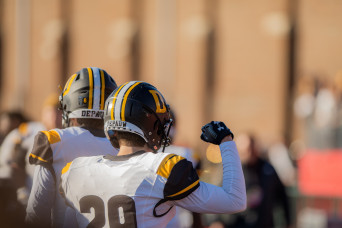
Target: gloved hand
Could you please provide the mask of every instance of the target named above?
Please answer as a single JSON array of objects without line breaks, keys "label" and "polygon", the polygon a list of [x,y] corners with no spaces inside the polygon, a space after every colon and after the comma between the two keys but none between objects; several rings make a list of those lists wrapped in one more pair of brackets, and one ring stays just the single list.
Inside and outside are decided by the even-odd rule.
[{"label": "gloved hand", "polygon": [[211,121],[211,122],[205,125],[201,128],[202,131],[201,138],[203,141],[219,145],[224,137],[231,135],[232,138],[234,138],[234,136],[230,129],[226,127],[226,126],[223,122],[217,121]]}]

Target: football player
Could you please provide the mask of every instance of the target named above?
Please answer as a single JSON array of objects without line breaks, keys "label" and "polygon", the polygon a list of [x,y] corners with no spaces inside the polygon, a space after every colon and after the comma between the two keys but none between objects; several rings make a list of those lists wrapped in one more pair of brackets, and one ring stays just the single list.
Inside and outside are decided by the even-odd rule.
[{"label": "football player", "polygon": [[171,123],[170,111],[162,94],[153,86],[145,82],[133,81],[122,85],[113,92],[106,101],[105,114],[105,134],[115,148],[120,148],[118,156],[109,155],[77,158],[63,168],[61,180],[61,191],[67,202],[75,211],[76,216],[74,221],[69,217],[65,225],[77,223],[79,227],[165,227],[175,214],[175,206],[179,206],[191,211],[201,213],[232,213],[244,210],[246,206],[246,195],[244,179],[241,164],[232,133],[222,122],[211,122],[202,128],[201,140],[220,145],[223,163],[223,187],[215,186],[204,182],[200,182],[198,176],[191,163],[181,156],[170,153],[157,153],[159,148],[169,143],[168,135]]},{"label": "football player", "polygon": [[55,129],[47,131],[41,131],[35,137],[34,145],[29,159],[30,163],[36,165],[31,193],[26,211],[26,223],[35,227],[62,227],[66,208],[64,200],[58,192],[58,188],[60,180],[60,174],[63,167],[77,157],[95,155],[103,155],[109,153],[115,155],[118,151],[113,148],[103,132],[103,120],[105,100],[117,86],[114,80],[105,70],[94,67],[89,68],[84,68],[70,77],[65,86],[59,98],[62,112],[62,124],[65,129]]}]

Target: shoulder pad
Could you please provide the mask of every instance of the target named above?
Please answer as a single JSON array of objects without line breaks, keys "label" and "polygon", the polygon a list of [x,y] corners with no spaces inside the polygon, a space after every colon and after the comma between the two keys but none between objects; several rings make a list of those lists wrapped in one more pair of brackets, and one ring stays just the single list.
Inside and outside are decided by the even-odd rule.
[{"label": "shoulder pad", "polygon": [[35,137],[33,148],[31,153],[29,159],[30,164],[40,165],[42,164],[43,165],[52,164],[53,160],[53,152],[51,148],[51,145],[60,141],[60,137],[58,133],[54,130],[49,130],[51,131],[42,131],[38,133]]},{"label": "shoulder pad", "polygon": [[48,140],[49,144],[53,144],[58,142],[61,141],[61,138],[59,134],[56,130],[52,130],[48,131],[40,131],[45,134]]},{"label": "shoulder pad", "polygon": [[187,196],[192,192],[199,187],[199,178],[196,171],[195,171],[191,162],[180,156],[171,154],[164,158],[160,165],[158,169],[157,174],[166,178],[168,178],[164,187],[164,198],[170,200],[178,200],[183,198]]},{"label": "shoulder pad", "polygon": [[184,159],[184,158],[178,155],[173,154],[169,154],[163,159],[158,168],[157,173],[159,175],[165,178],[168,178],[171,172],[171,171],[176,164],[180,161]]}]

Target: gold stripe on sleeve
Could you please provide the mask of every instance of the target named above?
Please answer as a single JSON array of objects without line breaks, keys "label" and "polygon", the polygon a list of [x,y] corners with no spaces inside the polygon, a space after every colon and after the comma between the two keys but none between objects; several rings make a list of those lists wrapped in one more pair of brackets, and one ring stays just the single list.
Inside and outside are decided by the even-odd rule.
[{"label": "gold stripe on sleeve", "polygon": [[47,137],[50,144],[53,144],[58,142],[61,141],[60,134],[59,136],[58,132],[54,130],[49,130],[51,131],[42,131]]},{"label": "gold stripe on sleeve", "polygon": [[168,196],[169,197],[173,197],[181,194],[191,189],[196,186],[199,182],[199,180],[196,181],[184,189],[172,195]]},{"label": "gold stripe on sleeve", "polygon": [[184,159],[183,157],[173,154],[169,154],[171,155],[166,156],[161,163],[157,171],[157,174],[165,178],[168,178],[170,174],[173,167],[180,161]]},{"label": "gold stripe on sleeve", "polygon": [[39,160],[47,163],[48,161],[42,158],[31,153],[30,154],[29,156]]}]

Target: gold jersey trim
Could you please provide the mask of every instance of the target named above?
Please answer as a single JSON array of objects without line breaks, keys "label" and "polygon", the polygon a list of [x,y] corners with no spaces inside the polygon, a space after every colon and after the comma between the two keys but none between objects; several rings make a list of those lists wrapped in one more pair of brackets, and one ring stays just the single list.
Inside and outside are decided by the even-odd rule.
[{"label": "gold jersey trim", "polygon": [[61,141],[60,134],[59,136],[58,132],[54,130],[49,130],[51,131],[42,131],[47,137],[50,144],[53,144],[58,142]]},{"label": "gold jersey trim", "polygon": [[31,157],[39,160],[47,163],[48,161],[38,156],[31,153],[30,154],[29,156]]},{"label": "gold jersey trim", "polygon": [[165,178],[168,178],[171,172],[173,167],[180,161],[184,159],[183,157],[174,154],[170,154],[165,157],[161,163],[157,171],[157,174]]},{"label": "gold jersey trim", "polygon": [[169,197],[173,197],[181,194],[191,189],[196,186],[199,182],[199,180],[196,181],[184,189],[172,195],[167,196]]},{"label": "gold jersey trim", "polygon": [[70,163],[67,163],[65,167],[63,167],[63,170],[62,168],[61,174],[62,174],[66,173],[69,169],[72,162],[68,162]]}]

